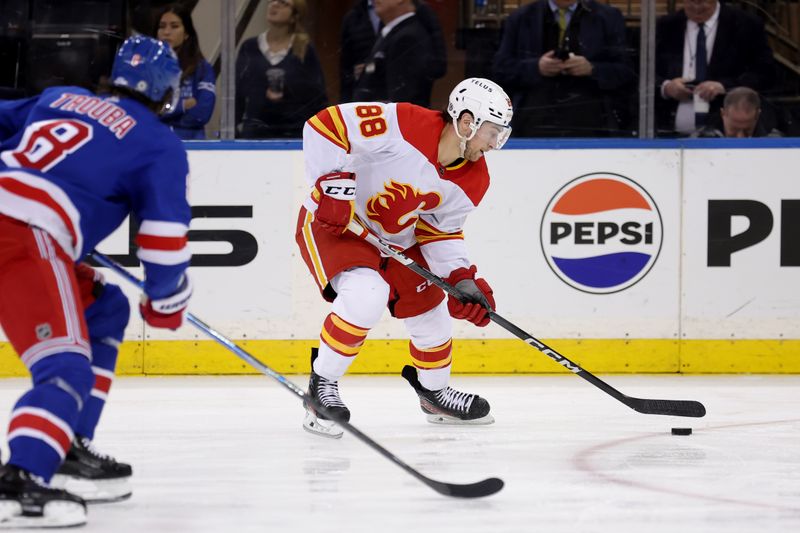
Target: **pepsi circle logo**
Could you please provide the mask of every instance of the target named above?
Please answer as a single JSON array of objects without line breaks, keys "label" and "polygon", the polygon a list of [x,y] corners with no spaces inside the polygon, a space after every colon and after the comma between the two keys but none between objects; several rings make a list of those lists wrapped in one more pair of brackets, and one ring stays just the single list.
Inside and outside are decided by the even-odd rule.
[{"label": "pepsi circle logo", "polygon": [[609,173],[591,173],[577,178],[564,185],[550,200],[543,216],[540,236],[543,253],[548,265],[561,280],[580,291],[597,294],[609,294],[627,289],[645,277],[657,260],[661,249],[663,237],[662,219],[656,203],[644,188],[625,176]]}]

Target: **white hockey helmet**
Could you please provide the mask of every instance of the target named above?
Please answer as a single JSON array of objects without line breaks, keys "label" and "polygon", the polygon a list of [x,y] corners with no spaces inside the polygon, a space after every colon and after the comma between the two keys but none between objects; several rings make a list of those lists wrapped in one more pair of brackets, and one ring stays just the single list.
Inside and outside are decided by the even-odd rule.
[{"label": "white hockey helmet", "polygon": [[[448,105],[448,112],[452,118],[456,133],[462,140],[462,144],[474,137],[481,125],[485,122],[490,122],[501,127],[502,131],[497,140],[496,149],[500,149],[508,138],[511,132],[511,120],[513,115],[512,102],[504,90],[497,84],[489,79],[481,78],[468,78],[459,83],[450,94]],[[458,131],[457,122],[464,111],[470,112],[475,120],[470,124],[471,134],[465,138],[460,135]]]}]

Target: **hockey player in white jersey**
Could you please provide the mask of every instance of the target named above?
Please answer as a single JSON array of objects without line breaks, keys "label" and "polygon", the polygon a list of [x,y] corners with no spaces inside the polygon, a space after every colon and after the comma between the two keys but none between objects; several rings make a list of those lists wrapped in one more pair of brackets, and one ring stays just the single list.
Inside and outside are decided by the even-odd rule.
[{"label": "hockey player in white jersey", "polygon": [[[335,420],[349,421],[350,413],[339,394],[338,384],[387,306],[393,316],[403,320],[410,338],[409,348],[412,364],[401,371],[417,393],[423,411],[431,422],[454,424],[492,424],[489,402],[476,394],[461,392],[449,386],[452,352],[452,318],[465,319],[482,328],[490,322],[487,312],[496,306],[489,282],[476,276],[477,268],[469,260],[462,230],[467,215],[479,205],[490,184],[484,153],[501,148],[511,132],[512,103],[502,88],[488,79],[470,78],[460,82],[450,94],[447,112],[437,112],[406,103],[352,103],[329,107],[308,120],[304,128],[303,143],[306,177],[312,190],[300,210],[296,237],[302,256],[325,299],[333,305],[321,329],[319,349],[312,350],[312,365],[304,425],[307,430],[335,438],[343,434]],[[463,302],[445,293],[392,259],[382,257],[376,249],[346,229],[354,216],[362,225],[456,287],[468,298]],[[313,404],[321,404],[331,416],[326,418]]]}]

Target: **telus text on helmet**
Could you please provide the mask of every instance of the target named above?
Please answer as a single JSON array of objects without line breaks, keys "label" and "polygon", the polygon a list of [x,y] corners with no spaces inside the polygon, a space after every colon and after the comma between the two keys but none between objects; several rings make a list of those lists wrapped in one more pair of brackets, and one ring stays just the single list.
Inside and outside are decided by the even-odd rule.
[{"label": "telus text on helmet", "polygon": [[493,90],[491,86],[481,81],[480,79],[476,78],[471,78],[470,80],[473,84],[477,85],[482,88],[485,89],[489,92],[493,92]]}]

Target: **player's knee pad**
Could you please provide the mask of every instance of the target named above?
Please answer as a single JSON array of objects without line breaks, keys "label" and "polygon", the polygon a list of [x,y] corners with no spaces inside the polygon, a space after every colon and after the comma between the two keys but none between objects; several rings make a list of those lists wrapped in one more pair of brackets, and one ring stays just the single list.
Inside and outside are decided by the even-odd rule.
[{"label": "player's knee pad", "polygon": [[60,389],[75,399],[81,407],[88,397],[94,384],[95,378],[90,362],[84,355],[66,352],[49,356],[34,364],[31,369],[32,378],[35,386],[52,385]]},{"label": "player's knee pad", "polygon": [[130,305],[128,299],[117,285],[105,284],[101,295],[86,310],[85,315],[90,337],[94,339],[112,338],[121,343],[130,317]]},{"label": "player's knee pad", "polygon": [[447,309],[447,300],[445,299],[440,304],[429,311],[416,316],[404,319],[404,324],[413,344],[418,348],[423,349],[441,345],[452,337],[452,320]]},{"label": "player's knee pad", "polygon": [[389,285],[377,271],[367,268],[356,268],[339,274],[331,281],[338,295],[334,302],[331,310],[345,320],[360,327],[370,329],[379,321],[386,307],[389,296]]}]

